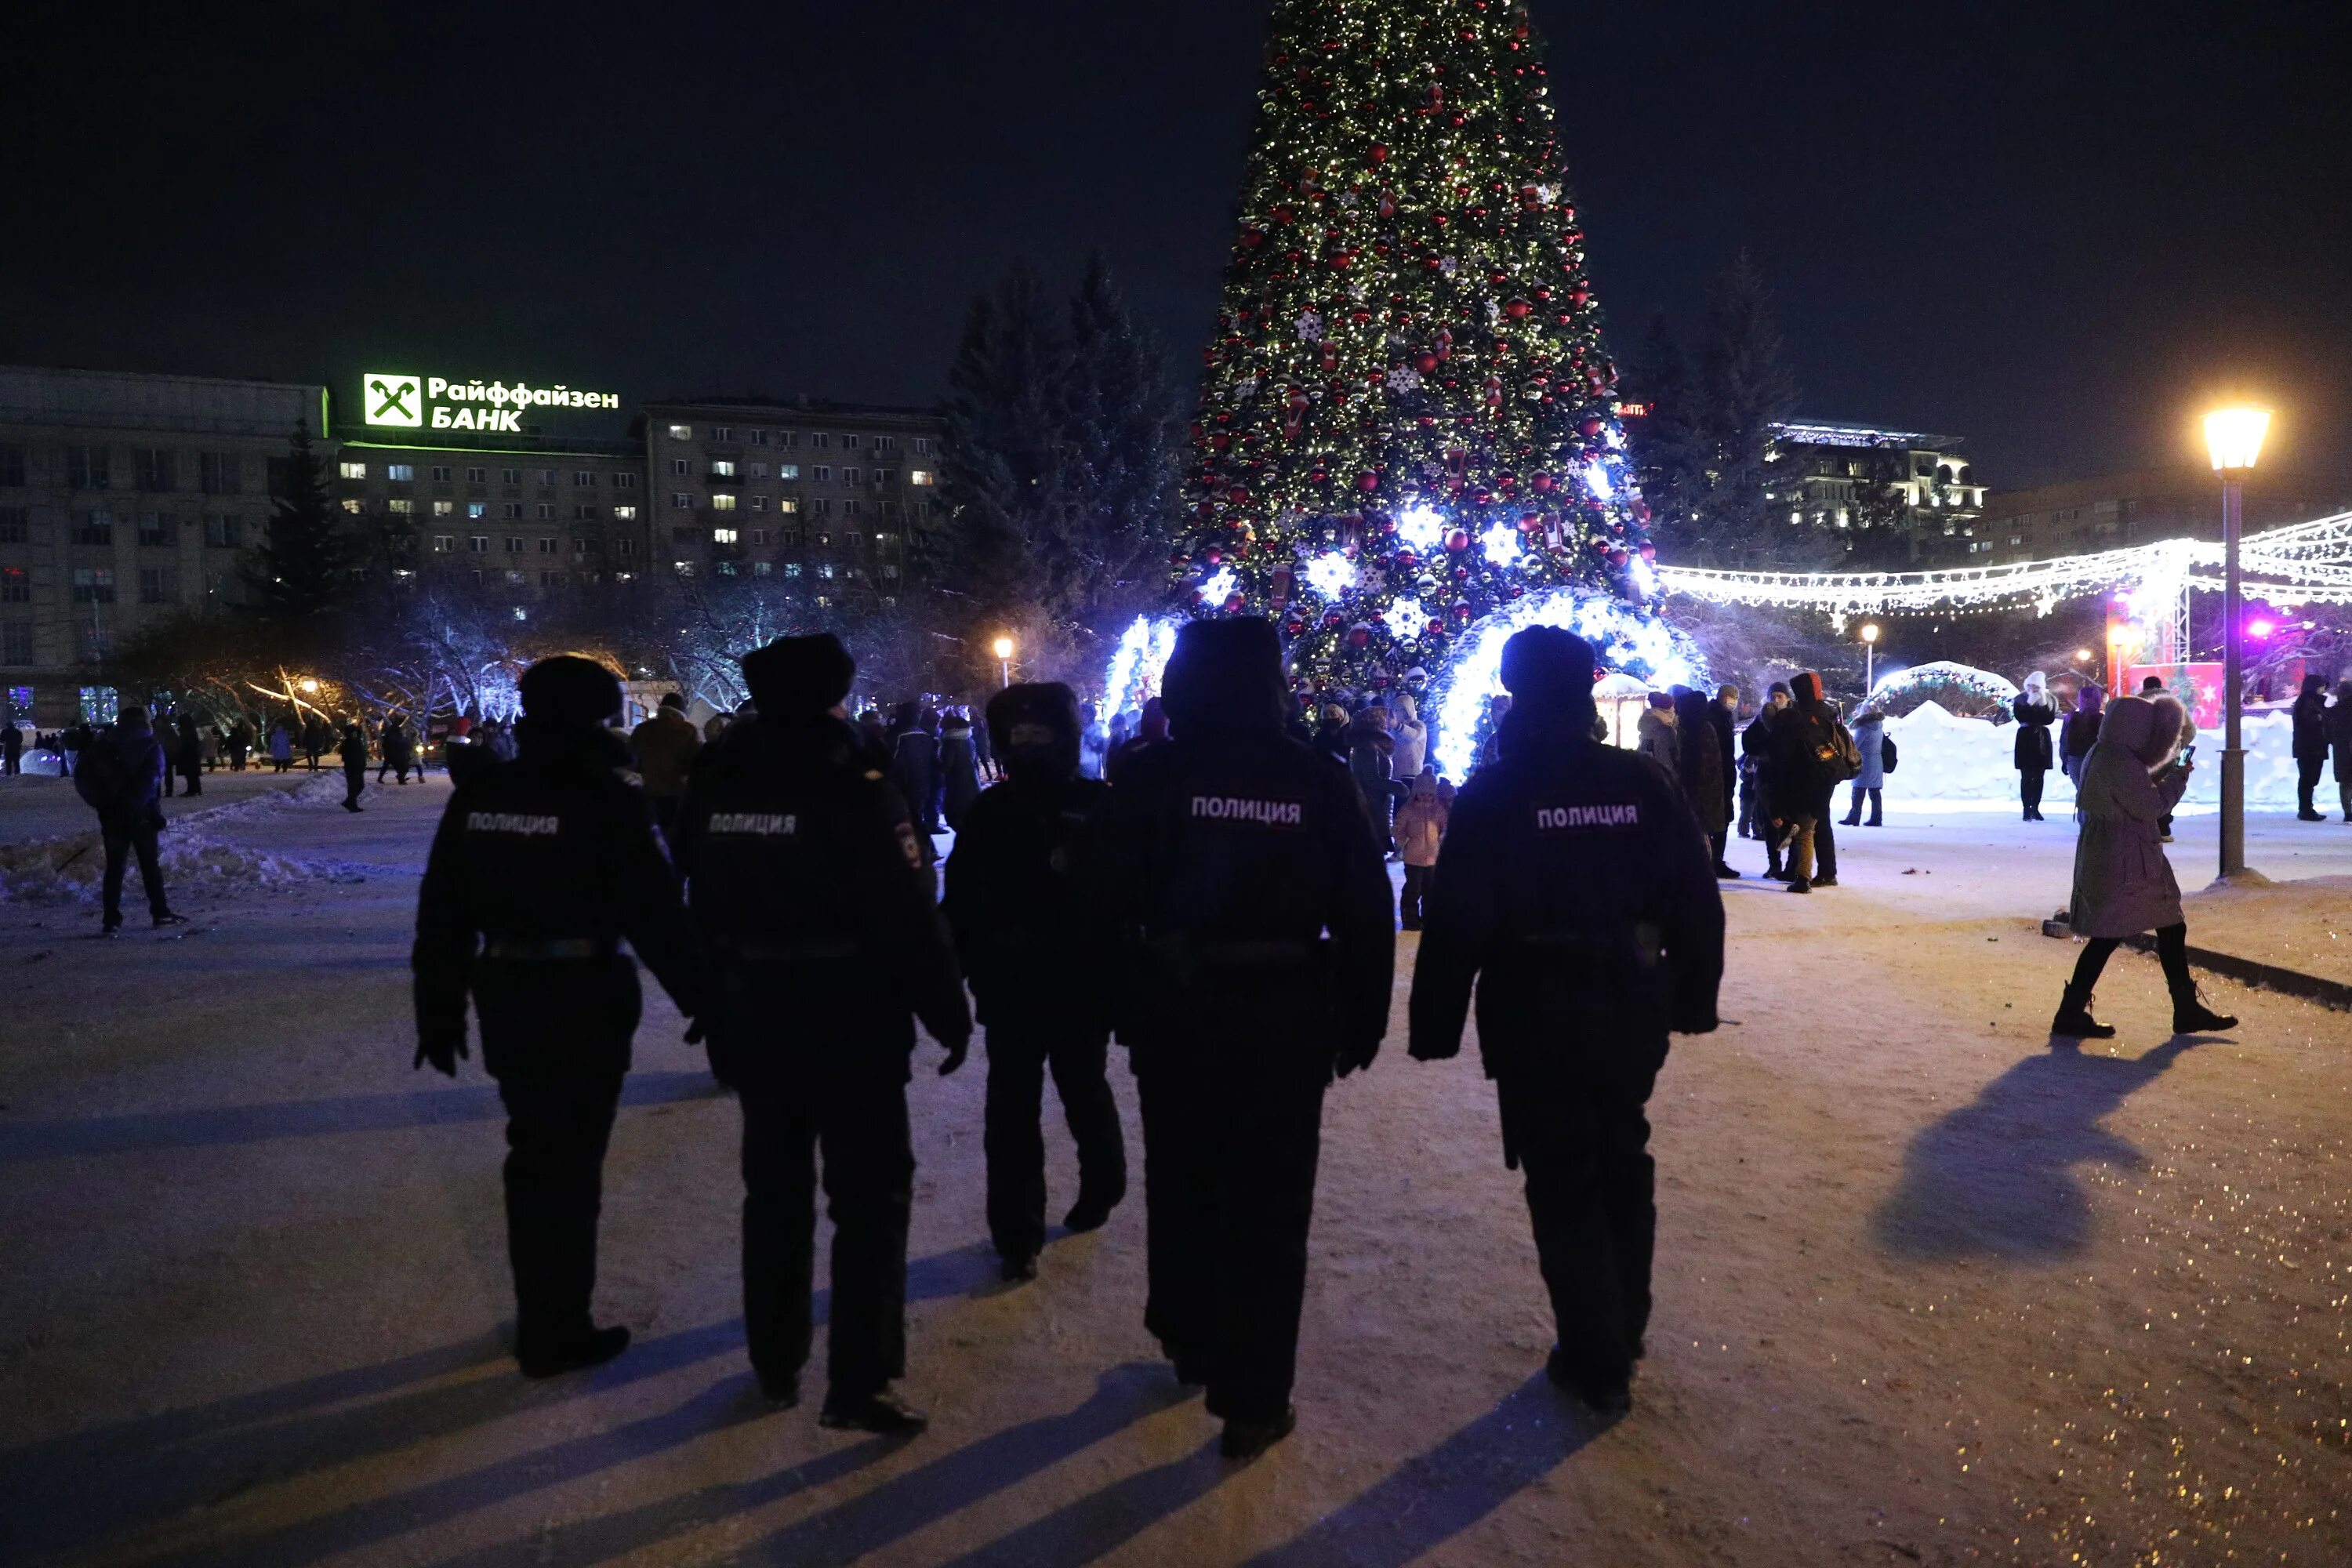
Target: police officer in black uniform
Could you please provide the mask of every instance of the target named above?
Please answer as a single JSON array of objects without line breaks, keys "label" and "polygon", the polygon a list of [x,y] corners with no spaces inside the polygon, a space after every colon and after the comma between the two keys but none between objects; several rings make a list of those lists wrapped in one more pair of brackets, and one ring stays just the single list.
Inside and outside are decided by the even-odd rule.
[{"label": "police officer in black uniform", "polygon": [[1595,740],[1591,647],[1564,629],[1523,630],[1506,645],[1500,672],[1515,700],[1499,733],[1500,757],[1461,787],[1431,889],[1412,995],[1410,1055],[1423,1061],[1455,1056],[1475,980],[1480,1052],[1497,1089],[1507,1167],[1522,1167],[1540,1267],[1553,1303],[1559,1340],[1547,1366],[1552,1381],[1603,1414],[1624,1411],[1650,1310],[1654,1173],[1643,1108],[1666,1054],[1669,1034],[1714,1030],[1725,921],[1707,838],[1675,784],[1653,760]]},{"label": "police officer in black uniform", "polygon": [[1045,1074],[1050,1068],[1078,1154],[1080,1191],[1064,1223],[1076,1233],[1101,1226],[1127,1191],[1126,1155],[1117,1105],[1106,1079],[1108,1023],[1103,984],[1111,949],[1099,939],[1100,924],[1080,905],[1074,881],[1074,849],[1108,795],[1108,785],[1079,776],[1080,722],[1076,697],[1061,683],[1009,686],[987,704],[986,725],[1009,773],[1005,784],[983,792],[968,810],[946,868],[945,910],[987,1034],[988,1069],[985,1121],[989,1227],[1007,1280],[1033,1279],[1045,1236],[1045,1152],[1039,1126]]},{"label": "police officer in black uniform", "polygon": [[1224,1420],[1223,1453],[1248,1458],[1287,1436],[1324,1093],[1332,1078],[1371,1064],[1387,1025],[1393,965],[1393,907],[1380,846],[1360,795],[1344,766],[1285,735],[1289,709],[1276,632],[1264,618],[1193,622],[1181,631],[1163,681],[1172,741],[1138,754],[1106,812],[1100,894],[1129,937],[1137,963],[1117,999],[1119,1028],[1139,1081],[1145,1141],[1150,1296],[1145,1318],[1185,1382],[1207,1384],[1209,1411]]},{"label": "police officer in black uniform", "polygon": [[927,1423],[888,1386],[904,1373],[906,1258],[914,1170],[906,1095],[917,1018],[947,1050],[942,1075],[962,1063],[971,1026],[959,973],[905,800],[858,763],[858,737],[839,713],[856,667],[832,636],[781,638],[741,661],[758,716],[734,724],[698,758],[679,806],[674,847],[688,880],[691,909],[719,973],[710,1037],[714,1071],[738,1089],[743,1115],[743,1279],[749,1356],[770,1399],[793,1405],[811,1346],[816,1155],[834,1225],[827,1395],[819,1419],[824,1426],[904,1435]]},{"label": "police officer in black uniform", "polygon": [[479,1019],[484,1058],[509,1113],[504,1188],[518,1308],[517,1355],[526,1376],[544,1377],[612,1359],[629,1342],[626,1327],[595,1328],[591,1318],[603,1163],[642,1005],[635,965],[618,947],[625,937],[686,1014],[700,1010],[705,977],[671,867],[657,846],[642,796],[615,772],[629,761],[627,747],[607,725],[622,710],[620,683],[598,663],[562,656],[534,664],[523,678],[515,762],[473,770],[447,805],[423,878],[413,962],[419,1068],[428,1061],[447,1076],[467,1053],[465,1015],[469,992]]}]

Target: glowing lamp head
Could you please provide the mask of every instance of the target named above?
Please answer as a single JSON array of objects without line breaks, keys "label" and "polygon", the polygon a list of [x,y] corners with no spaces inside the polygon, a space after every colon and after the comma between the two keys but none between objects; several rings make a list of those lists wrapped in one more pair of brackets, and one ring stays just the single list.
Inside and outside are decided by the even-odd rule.
[{"label": "glowing lamp head", "polygon": [[2266,639],[2271,637],[2276,628],[2273,621],[2266,617],[2258,617],[2248,620],[2245,629],[2248,636],[2256,639]]},{"label": "glowing lamp head", "polygon": [[2074,658],[2078,662],[2088,662],[2093,657],[2093,650],[2087,647],[2081,647],[2074,651]]},{"label": "glowing lamp head", "polygon": [[299,689],[307,694],[315,694],[319,689],[319,681],[314,678],[304,678],[299,683]]},{"label": "glowing lamp head", "polygon": [[1010,659],[1013,653],[1015,645],[1010,637],[999,637],[992,642],[992,650],[995,657],[1002,661]]},{"label": "glowing lamp head", "polygon": [[2247,407],[2234,407],[2212,411],[2204,416],[2204,428],[2213,469],[2227,472],[2252,469],[2255,466],[2271,416],[2269,410]]},{"label": "glowing lamp head", "polygon": [[1860,630],[1861,639],[1867,644],[1874,644],[1879,639],[1880,628],[1876,624],[1866,624]]}]

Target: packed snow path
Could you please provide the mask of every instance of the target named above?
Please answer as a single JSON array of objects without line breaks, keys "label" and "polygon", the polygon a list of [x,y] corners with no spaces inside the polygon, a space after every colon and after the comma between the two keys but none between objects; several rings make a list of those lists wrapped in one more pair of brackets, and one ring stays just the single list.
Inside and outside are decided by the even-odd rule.
[{"label": "packed snow path", "polygon": [[[205,830],[289,859],[369,868],[367,879],[206,889],[195,935],[93,942],[89,909],[0,903],[0,1561],[184,1564],[1324,1564],[2345,1562],[2352,1553],[2345,1331],[2352,1302],[2352,1016],[2213,982],[2208,994],[2245,1021],[2230,1037],[2173,1041],[2154,962],[2119,956],[2099,996],[2115,1047],[2054,1052],[2042,1030],[2074,949],[2037,931],[2063,897],[2072,827],[1970,817],[1843,833],[1843,888],[1804,899],[1737,883],[1722,1032],[1677,1043],[1652,1107],[1661,1178],[1657,1311],[1632,1415],[1602,1429],[1552,1394],[1538,1372],[1550,1331],[1515,1179],[1502,1169],[1490,1091],[1471,1062],[1412,1064],[1400,1039],[1329,1099],[1294,1438],[1245,1468],[1217,1459],[1214,1424],[1170,1379],[1143,1329],[1140,1195],[1099,1235],[1052,1244],[1034,1285],[1002,1288],[982,1237],[981,1058],[946,1081],[919,1059],[910,1395],[934,1414],[930,1434],[903,1446],[831,1432],[756,1399],[736,1324],[737,1121],[661,1002],[651,1003],[609,1169],[600,1308],[639,1336],[623,1359],[592,1374],[527,1385],[507,1360],[499,1104],[475,1060],[456,1084],[412,1073],[406,954],[418,859],[446,785],[371,791],[367,816],[279,806]],[[2277,877],[2352,871],[2352,827],[2259,819],[2250,858]],[[2185,886],[2204,881],[2212,826],[2189,819],[2178,854]],[[1067,1140],[1049,1129],[1056,1204],[1073,1190]],[[34,817],[0,798],[0,842]]]}]

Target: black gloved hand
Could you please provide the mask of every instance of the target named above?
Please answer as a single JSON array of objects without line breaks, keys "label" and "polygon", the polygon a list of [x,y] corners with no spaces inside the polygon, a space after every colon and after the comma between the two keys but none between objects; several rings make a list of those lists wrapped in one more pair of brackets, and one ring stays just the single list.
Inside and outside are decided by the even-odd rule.
[{"label": "black gloved hand", "polygon": [[1336,1054],[1334,1067],[1338,1077],[1344,1079],[1355,1070],[1368,1068],[1377,1057],[1381,1042],[1377,1036],[1360,1042],[1342,1046]]},{"label": "black gloved hand", "polygon": [[701,1018],[698,1016],[688,1017],[687,1028],[683,1037],[683,1042],[690,1046],[703,1043],[707,1037],[706,1027]]},{"label": "black gloved hand", "polygon": [[1426,1036],[1415,1035],[1408,1045],[1408,1055],[1415,1060],[1425,1061],[1450,1059],[1459,1055],[1460,1038],[1444,1039],[1433,1039]]},{"label": "black gloved hand", "polygon": [[947,1053],[938,1070],[940,1077],[951,1075],[964,1063],[968,1055],[969,1037],[953,1040],[941,1042]]},{"label": "black gloved hand", "polygon": [[420,1034],[414,1067],[421,1069],[428,1061],[445,1076],[455,1079],[457,1060],[469,1055],[463,1028],[452,1033]]}]

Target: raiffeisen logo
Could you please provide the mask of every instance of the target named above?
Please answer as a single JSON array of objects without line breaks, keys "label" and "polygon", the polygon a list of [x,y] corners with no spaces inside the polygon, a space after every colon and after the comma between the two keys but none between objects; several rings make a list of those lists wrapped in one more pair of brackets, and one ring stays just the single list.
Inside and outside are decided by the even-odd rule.
[{"label": "raiffeisen logo", "polygon": [[522,414],[531,409],[614,410],[621,406],[617,394],[580,391],[564,385],[535,386],[520,380],[510,382],[463,380],[404,373],[368,372],[362,377],[363,422],[370,426],[520,432]]},{"label": "raiffeisen logo", "polygon": [[418,427],[425,422],[420,378],[413,374],[372,372],[364,374],[362,385],[365,423],[372,426]]}]

